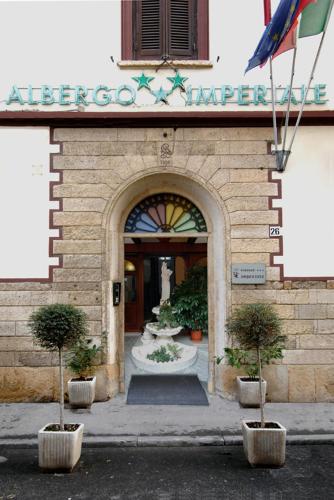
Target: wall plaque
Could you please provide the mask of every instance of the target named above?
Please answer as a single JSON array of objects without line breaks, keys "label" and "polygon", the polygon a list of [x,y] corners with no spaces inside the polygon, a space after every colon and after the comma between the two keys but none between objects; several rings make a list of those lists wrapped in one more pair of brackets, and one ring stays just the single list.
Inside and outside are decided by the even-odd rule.
[{"label": "wall plaque", "polygon": [[261,263],[254,264],[232,264],[232,284],[265,284],[266,280],[266,268],[265,264]]}]

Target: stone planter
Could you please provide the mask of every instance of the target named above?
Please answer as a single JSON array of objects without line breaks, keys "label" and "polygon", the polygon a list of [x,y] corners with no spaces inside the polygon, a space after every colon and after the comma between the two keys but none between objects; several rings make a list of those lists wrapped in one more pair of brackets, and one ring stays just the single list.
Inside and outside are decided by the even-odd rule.
[{"label": "stone planter", "polygon": [[71,406],[77,408],[86,408],[91,406],[95,398],[96,378],[95,376],[85,380],[80,380],[70,379],[68,383],[68,389],[69,401]]},{"label": "stone planter", "polygon": [[[250,380],[242,380],[248,377],[243,377],[237,376],[237,384],[239,399],[240,404],[244,407],[259,407],[260,405],[259,383],[257,379],[256,381]],[[262,392],[263,402],[265,402],[267,383],[265,380],[262,380]]]},{"label": "stone planter", "polygon": [[175,342],[174,341],[172,337],[180,333],[183,327],[181,326],[174,327],[169,328],[167,327],[163,328],[159,328],[159,323],[157,322],[152,322],[154,323],[150,323],[146,324],[146,328],[148,331],[150,333],[157,336],[157,337],[156,341],[161,344],[171,343]]},{"label": "stone planter", "polygon": [[53,424],[48,424],[40,430],[38,434],[39,467],[46,470],[52,470],[59,469],[71,471],[80,459],[84,424],[79,424],[79,426],[74,432],[66,431],[46,431],[45,429],[50,425],[55,425]]},{"label": "stone planter", "polygon": [[277,428],[255,428],[249,427],[249,424],[255,421],[246,420],[242,420],[243,443],[244,451],[248,462],[252,465],[264,465],[280,467],[284,465],[285,461],[286,445],[286,430],[279,422],[266,422],[266,424],[276,424]]}]

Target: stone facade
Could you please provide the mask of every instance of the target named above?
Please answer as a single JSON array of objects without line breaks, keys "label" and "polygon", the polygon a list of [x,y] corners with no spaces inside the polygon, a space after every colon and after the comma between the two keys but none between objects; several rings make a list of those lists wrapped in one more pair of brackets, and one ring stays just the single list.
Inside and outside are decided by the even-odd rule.
[{"label": "stone facade", "polygon": [[[109,332],[107,319],[113,314],[108,297],[110,276],[108,253],[115,249],[108,239],[108,212],[124,187],[149,175],[172,174],[201,183],[218,201],[225,216],[224,231],[226,285],[224,303],[211,302],[211,314],[217,308],[224,308],[227,316],[232,308],[246,303],[261,302],[273,304],[282,319],[288,340],[284,360],[265,369],[265,375],[269,383],[269,398],[273,401],[334,401],[334,280],[283,280],[278,266],[273,265],[272,255],[280,252],[279,238],[269,239],[269,224],[279,224],[279,210],[271,208],[271,200],[279,195],[279,182],[271,180],[271,170],[276,166],[270,152],[271,128],[157,128],[153,129],[139,128],[58,128],[53,131],[53,140],[61,145],[61,153],[53,157],[54,168],[62,171],[62,183],[53,187],[53,196],[62,200],[62,210],[54,213],[53,222],[62,229],[62,239],[54,242],[54,253],[62,256],[62,266],[53,270],[53,280],[47,283],[30,282],[0,283],[0,400],[5,401],[35,401],[56,399],[57,357],[43,351],[34,343],[27,326],[28,315],[40,305],[60,302],[78,305],[88,314],[91,337],[98,338],[105,329],[109,336],[104,356],[98,369],[97,397],[101,400],[118,393],[119,377],[123,364],[122,353],[112,336],[122,336],[121,308],[116,321],[119,331]],[[230,285],[230,264],[264,262],[268,268],[266,285]],[[226,366],[213,368],[217,342],[210,342],[210,367],[216,370],[215,387],[233,398],[236,371]],[[209,331],[212,339],[224,335],[222,331]],[[129,198],[128,212],[134,203]]]}]

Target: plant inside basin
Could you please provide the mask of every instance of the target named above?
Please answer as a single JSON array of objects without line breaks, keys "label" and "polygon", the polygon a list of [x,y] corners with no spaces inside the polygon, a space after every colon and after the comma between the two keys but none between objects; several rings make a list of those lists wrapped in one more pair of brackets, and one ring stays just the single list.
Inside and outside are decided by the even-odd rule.
[{"label": "plant inside basin", "polygon": [[165,301],[160,307],[158,319],[158,323],[157,328],[160,329],[171,329],[175,328],[179,326],[179,323],[177,322],[173,308],[168,301]]},{"label": "plant inside basin", "polygon": [[42,347],[50,351],[58,351],[59,367],[59,424],[49,424],[39,431],[39,465],[44,469],[72,469],[80,458],[83,428],[83,424],[64,424],[64,376],[63,357],[64,349],[70,348],[86,336],[87,332],[87,318],[83,311],[69,304],[52,304],[40,308],[30,315],[29,326],[34,337]]},{"label": "plant inside basin", "polygon": [[182,353],[182,349],[176,344],[168,343],[170,344],[159,346],[161,347],[155,350],[150,354],[147,354],[147,359],[154,361],[158,363],[163,363],[172,362],[177,360],[181,358]]}]

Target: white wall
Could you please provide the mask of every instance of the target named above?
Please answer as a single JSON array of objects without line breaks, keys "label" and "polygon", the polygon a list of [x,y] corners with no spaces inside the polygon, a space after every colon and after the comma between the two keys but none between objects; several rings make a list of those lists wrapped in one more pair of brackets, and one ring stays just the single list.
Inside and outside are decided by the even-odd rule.
[{"label": "white wall", "polygon": [[275,174],[275,178],[282,178],[282,201],[277,201],[274,206],[281,206],[283,210],[283,258],[275,257],[275,263],[284,263],[284,276],[289,277],[325,277],[334,276],[334,230],[333,226],[334,204],[334,127],[301,127],[298,132],[294,146],[285,172],[281,174]]},{"label": "white wall", "polygon": [[[0,2],[0,17],[3,21],[0,32],[1,62],[0,109],[23,109],[15,104],[6,107],[5,101],[13,84],[24,87],[30,84],[37,87],[46,84],[56,87],[60,84],[95,86],[99,84],[108,85],[114,89],[123,83],[138,88],[132,78],[143,70],[121,69],[116,65],[121,57],[121,12],[119,0],[87,1]],[[269,86],[269,67],[253,70],[244,77],[244,70],[263,32],[263,0],[210,0],[210,58],[214,68],[200,69],[182,69],[181,74],[188,77],[186,85],[209,87],[213,85],[218,88],[223,84],[230,84],[234,86],[261,84]],[[334,74],[331,70],[331,49],[334,45],[334,31],[332,18],[314,83],[326,83],[330,102],[319,108],[334,107]],[[184,99],[178,91],[170,99],[170,107],[162,103],[154,105],[154,97],[145,89],[138,93],[137,105],[128,106],[112,105],[105,107],[89,106],[89,110],[105,111],[115,109],[122,111],[149,109],[172,111],[173,107],[184,108]],[[295,82],[298,87],[307,81],[315,51],[319,41],[318,36],[299,40],[298,57]],[[291,52],[277,58],[274,64],[277,85],[287,86],[289,79]],[[156,91],[161,85],[168,90],[171,85],[165,78],[174,74],[171,70],[144,69],[145,73],[156,78],[150,86]],[[62,111],[78,108],[70,105],[61,107]],[[209,105],[213,109],[227,109],[220,106]],[[26,105],[30,110],[39,107]],[[54,109],[44,105],[43,110]],[[257,106],[257,110],[270,108]],[[195,106],[185,108],[190,112]],[[273,0],[273,6],[277,5],[278,0]]]},{"label": "white wall", "polygon": [[49,174],[49,154],[50,150],[56,151],[57,146],[49,147],[49,128],[12,128],[0,127],[0,263],[0,279],[35,278],[48,278],[49,265],[58,263],[58,258],[49,258],[49,236],[58,236],[58,230],[49,231],[49,208],[58,208],[58,202],[49,202],[49,180],[57,180],[57,174]]}]

